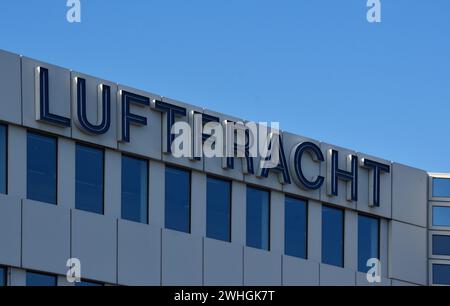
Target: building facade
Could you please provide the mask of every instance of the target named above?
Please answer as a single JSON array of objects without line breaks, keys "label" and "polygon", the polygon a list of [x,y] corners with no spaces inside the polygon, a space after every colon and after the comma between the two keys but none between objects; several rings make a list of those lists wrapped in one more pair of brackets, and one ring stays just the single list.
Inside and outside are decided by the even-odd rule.
[{"label": "building facade", "polygon": [[244,120],[10,53],[0,51],[0,284],[13,286],[34,285],[72,286],[66,275],[79,270],[82,280],[78,285],[269,285],[450,285],[450,175],[430,174],[425,171],[286,132],[280,131],[280,161],[278,166],[267,170],[260,167],[261,158],[175,158],[170,150],[175,137],[170,128],[175,121],[193,125],[192,114],[199,114],[202,122],[246,122]]}]

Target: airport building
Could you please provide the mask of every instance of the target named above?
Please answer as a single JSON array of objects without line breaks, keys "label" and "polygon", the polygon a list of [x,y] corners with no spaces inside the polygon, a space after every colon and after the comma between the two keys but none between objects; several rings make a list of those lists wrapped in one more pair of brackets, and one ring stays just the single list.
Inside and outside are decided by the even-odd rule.
[{"label": "airport building", "polygon": [[[174,123],[184,123],[199,132],[188,137],[203,144],[213,135],[202,129],[212,121],[226,128],[231,123],[246,123],[245,119],[230,116],[0,50],[0,285],[10,286],[169,285],[195,286],[222,285],[346,285],[351,286],[450,285],[450,174],[436,174],[283,131],[275,136],[279,142],[279,160],[276,167],[264,168],[261,157],[175,157],[172,150],[177,135],[171,128]],[[73,283],[69,277],[79,273],[82,281]]]}]

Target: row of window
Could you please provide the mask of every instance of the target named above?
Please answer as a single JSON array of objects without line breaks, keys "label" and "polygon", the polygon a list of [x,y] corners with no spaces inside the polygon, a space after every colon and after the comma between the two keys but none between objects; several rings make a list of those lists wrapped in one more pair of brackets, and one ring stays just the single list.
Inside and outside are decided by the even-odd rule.
[{"label": "row of window", "polygon": [[[55,275],[41,273],[28,271],[26,273],[26,286],[44,286],[48,287],[53,286],[57,286],[57,276]],[[7,275],[7,267],[0,267],[0,287],[7,286],[8,282]],[[96,282],[86,281],[79,282],[75,282],[75,286],[85,287],[83,286],[103,286],[104,284]]]},{"label": "row of window", "polygon": [[[28,131],[27,138],[27,199],[53,204],[57,204],[57,138]],[[104,208],[104,150],[77,143],[76,148],[76,166],[75,209],[103,214]],[[144,223],[148,223],[149,177],[148,161],[124,155],[122,155],[122,187],[121,194],[123,219]],[[191,229],[191,172],[186,170],[172,167],[165,167],[165,228],[190,233]],[[206,223],[207,237],[230,242],[231,238],[231,182],[213,177],[207,177],[207,210]],[[246,246],[266,250],[270,250],[270,191],[248,187],[246,197]],[[306,201],[286,196],[285,205],[285,254],[307,259],[308,215],[308,207]],[[322,261],[331,265],[344,266],[344,210],[323,205],[322,218]],[[379,258],[379,219],[359,215],[359,236],[358,247],[359,253],[358,270],[367,271],[366,263],[369,258]],[[6,173],[6,160],[4,165]]]}]

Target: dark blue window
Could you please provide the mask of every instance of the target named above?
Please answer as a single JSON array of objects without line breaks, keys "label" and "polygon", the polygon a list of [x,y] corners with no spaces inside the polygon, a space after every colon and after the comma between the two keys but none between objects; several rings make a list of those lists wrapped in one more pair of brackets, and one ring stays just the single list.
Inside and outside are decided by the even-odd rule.
[{"label": "dark blue window", "polygon": [[375,218],[368,217],[363,215],[359,215],[358,218],[358,271],[360,272],[367,273],[371,267],[367,267],[367,261],[372,258],[379,259],[379,219]]},{"label": "dark blue window", "polygon": [[27,197],[28,199],[56,205],[57,201],[57,138],[46,136],[39,134],[28,132],[27,137]]},{"label": "dark blue window", "polygon": [[76,188],[75,205],[77,209],[99,214],[103,214],[104,210],[104,152],[103,150],[83,145],[77,143],[76,148]]},{"label": "dark blue window", "polygon": [[326,264],[342,267],[344,266],[344,210],[326,206],[322,206],[322,262]]},{"label": "dark blue window", "polygon": [[450,265],[438,264],[433,264],[433,284],[440,285],[450,285]]},{"label": "dark blue window", "polygon": [[0,125],[0,193],[5,194],[7,193],[7,127],[3,125]]},{"label": "dark blue window", "polygon": [[247,246],[264,250],[269,250],[270,246],[270,193],[266,191],[249,187],[247,188],[246,231]]},{"label": "dark blue window", "polygon": [[42,286],[56,286],[57,283],[56,276],[31,272],[27,272],[26,277],[26,285],[29,286],[37,287]]},{"label": "dark blue window", "polygon": [[446,198],[450,198],[450,178],[433,178],[433,186],[432,191],[433,197]]},{"label": "dark blue window", "polygon": [[75,285],[77,287],[98,287],[105,286],[103,285],[105,284],[96,282],[88,281],[83,281],[79,282],[76,282]]},{"label": "dark blue window", "polygon": [[191,185],[190,181],[191,177],[190,172],[181,169],[170,167],[166,167],[165,176],[165,228],[188,233],[190,233],[191,194],[190,189]]},{"label": "dark blue window", "polygon": [[307,259],[307,213],[307,205],[306,201],[301,200],[289,197],[285,197],[285,254],[291,256],[302,258]]},{"label": "dark blue window", "polygon": [[148,223],[148,162],[145,160],[134,158],[126,156],[122,156],[122,219],[128,220],[141,223]]},{"label": "dark blue window", "polygon": [[432,215],[433,221],[433,226],[450,227],[450,207],[440,206],[433,206],[433,217]]},{"label": "dark blue window", "polygon": [[432,240],[432,245],[433,255],[444,256],[450,256],[450,236],[446,235],[433,235]]},{"label": "dark blue window", "polygon": [[228,242],[231,241],[231,182],[209,177],[208,176],[207,185],[207,237]]},{"label": "dark blue window", "polygon": [[0,287],[6,286],[7,284],[7,269],[3,267],[0,267]]}]

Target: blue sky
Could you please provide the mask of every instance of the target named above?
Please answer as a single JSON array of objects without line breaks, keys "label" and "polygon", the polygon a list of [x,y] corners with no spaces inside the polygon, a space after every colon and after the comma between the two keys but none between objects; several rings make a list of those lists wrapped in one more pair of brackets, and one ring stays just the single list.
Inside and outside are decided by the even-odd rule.
[{"label": "blue sky", "polygon": [[366,21],[366,0],[161,0],[82,0],[82,23],[70,25],[66,20],[66,0],[2,0],[0,4],[0,48],[134,87],[254,121],[279,121],[284,130],[435,172],[450,172],[450,0],[382,0],[382,23],[371,24]]}]

